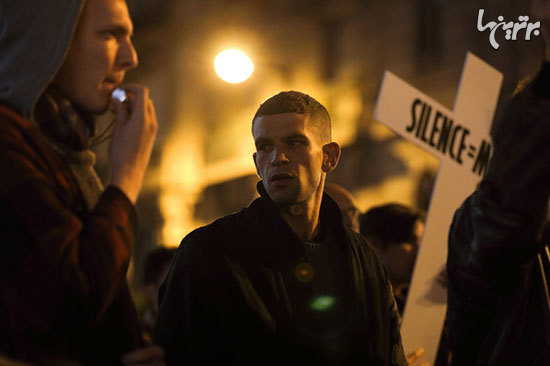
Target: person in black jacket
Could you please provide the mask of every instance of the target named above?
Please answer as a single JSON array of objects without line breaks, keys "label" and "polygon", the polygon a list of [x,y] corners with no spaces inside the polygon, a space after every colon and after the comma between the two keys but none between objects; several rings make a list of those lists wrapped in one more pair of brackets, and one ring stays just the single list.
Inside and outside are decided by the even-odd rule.
[{"label": "person in black jacket", "polygon": [[521,92],[515,95],[493,128],[494,153],[486,175],[476,190],[456,213],[450,231],[447,267],[448,279],[448,320],[450,341],[454,366],[495,365],[550,365],[550,308],[549,285],[550,253],[547,245],[550,241],[547,213],[548,200],[550,195],[550,49],[548,34],[548,17],[550,13],[550,2],[546,0],[535,0],[535,15],[542,19],[546,50],[545,61],[537,77]]},{"label": "person in black jacket", "polygon": [[362,236],[344,227],[338,206],[323,190],[326,174],[335,169],[341,151],[337,143],[331,142],[329,114],[313,97],[292,90],[275,95],[262,104],[254,117],[252,130],[256,147],[254,161],[261,180],[256,187],[261,196],[239,212],[222,218],[187,235],[178,249],[171,268],[159,294],[159,311],[155,331],[156,341],[166,349],[167,364],[301,364],[329,365],[334,364],[406,365],[399,330],[399,317],[388,277],[374,249]]}]

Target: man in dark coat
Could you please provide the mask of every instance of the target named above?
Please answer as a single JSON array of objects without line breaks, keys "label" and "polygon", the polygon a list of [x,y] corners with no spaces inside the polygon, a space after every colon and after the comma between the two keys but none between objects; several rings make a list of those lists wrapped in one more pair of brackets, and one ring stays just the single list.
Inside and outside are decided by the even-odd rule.
[{"label": "man in dark coat", "polygon": [[183,239],[159,296],[160,307],[155,330],[156,341],[165,348],[168,364],[237,364],[241,365],[290,364],[328,365],[333,364],[406,365],[399,330],[399,318],[388,277],[375,251],[362,236],[344,227],[341,214],[335,202],[323,192],[326,174],[335,169],[341,151],[337,143],[331,142],[330,119],[326,109],[310,96],[294,91],[279,93],[262,104],[253,119],[253,132],[256,148],[254,160],[261,181],[256,185],[261,197],[239,212],[222,218],[207,226],[196,230]]},{"label": "man in dark coat", "polygon": [[550,48],[548,42],[548,20],[550,16],[550,1],[536,0],[534,13],[543,20],[543,30],[547,43],[545,61],[534,81],[512,99],[492,130],[494,152],[486,175],[476,190],[456,213],[450,230],[447,266],[448,304],[448,324],[453,366],[497,365],[516,365],[520,366],[550,365],[550,294],[549,289],[550,253],[547,246],[550,241],[547,211],[550,189]]},{"label": "man in dark coat", "polygon": [[137,57],[131,41],[132,23],[124,0],[92,0],[12,1],[0,0],[0,152],[0,216],[2,220],[2,254],[0,258],[0,358],[9,358],[47,365],[81,364],[108,365],[137,360],[160,360],[158,347],[133,351],[143,346],[139,325],[126,280],[126,275],[136,229],[135,203],[148,162],[156,132],[156,117],[146,88],[138,85],[124,85],[129,98],[125,104],[114,102],[116,121],[110,152],[112,175],[111,184],[104,190],[93,168],[95,157],[88,147],[95,131],[94,116],[106,111],[111,104],[111,93],[123,80],[126,71],[137,66]]}]

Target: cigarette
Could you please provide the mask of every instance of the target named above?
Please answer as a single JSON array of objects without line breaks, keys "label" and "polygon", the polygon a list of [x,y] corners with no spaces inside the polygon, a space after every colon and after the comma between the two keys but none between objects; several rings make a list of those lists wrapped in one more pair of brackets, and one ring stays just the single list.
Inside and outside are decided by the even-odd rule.
[{"label": "cigarette", "polygon": [[114,89],[111,96],[112,98],[117,100],[122,103],[122,102],[126,101],[127,98],[126,93],[123,89],[117,87],[117,88]]}]

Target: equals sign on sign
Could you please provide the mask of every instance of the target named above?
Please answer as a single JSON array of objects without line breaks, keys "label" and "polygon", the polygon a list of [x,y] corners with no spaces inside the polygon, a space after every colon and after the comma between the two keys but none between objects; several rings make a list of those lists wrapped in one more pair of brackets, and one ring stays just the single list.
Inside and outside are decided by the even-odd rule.
[{"label": "equals sign on sign", "polygon": [[476,147],[472,145],[470,145],[469,148],[468,153],[467,153],[470,158],[474,158],[475,157]]}]

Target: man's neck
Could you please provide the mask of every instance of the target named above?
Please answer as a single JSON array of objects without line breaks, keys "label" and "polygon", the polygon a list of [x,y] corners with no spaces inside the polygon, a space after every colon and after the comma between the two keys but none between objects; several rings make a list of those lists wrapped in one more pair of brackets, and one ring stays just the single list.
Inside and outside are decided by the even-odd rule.
[{"label": "man's neck", "polygon": [[290,205],[285,205],[278,208],[279,212],[284,220],[292,229],[297,236],[302,240],[311,240],[316,236],[319,230],[319,217],[323,191],[321,187],[310,200],[305,201]]}]

